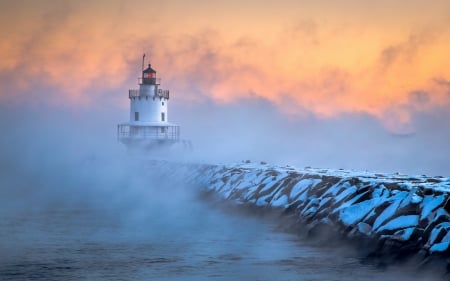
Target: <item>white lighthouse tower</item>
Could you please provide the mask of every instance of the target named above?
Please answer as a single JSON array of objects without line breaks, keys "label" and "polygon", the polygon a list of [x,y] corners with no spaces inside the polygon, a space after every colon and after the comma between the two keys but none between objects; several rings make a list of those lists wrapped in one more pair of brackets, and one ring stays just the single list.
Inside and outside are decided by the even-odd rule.
[{"label": "white lighthouse tower", "polygon": [[118,140],[131,148],[137,147],[142,148],[156,149],[179,142],[180,138],[180,127],[174,124],[168,122],[168,114],[169,90],[164,90],[160,88],[160,78],[156,78],[156,72],[150,65],[144,70],[144,54],[143,59],[142,76],[138,79],[139,89],[129,89],[130,109],[130,118],[128,123],[118,124],[117,131]]}]

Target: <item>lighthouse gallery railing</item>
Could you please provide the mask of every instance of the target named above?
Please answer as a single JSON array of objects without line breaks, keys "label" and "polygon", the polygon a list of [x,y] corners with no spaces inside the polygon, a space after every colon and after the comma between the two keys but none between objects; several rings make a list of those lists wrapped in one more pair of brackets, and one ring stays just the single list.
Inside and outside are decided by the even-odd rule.
[{"label": "lighthouse gallery railing", "polygon": [[[169,90],[157,89],[156,94],[155,92],[154,98],[158,97],[161,98],[169,99],[170,95]],[[129,89],[129,97],[130,99],[135,98],[143,97],[145,96],[141,96],[139,89]]]},{"label": "lighthouse gallery railing", "polygon": [[136,126],[128,124],[119,124],[117,128],[117,136],[119,140],[123,139],[127,139],[146,140],[144,139],[153,140],[167,140],[178,141],[180,137],[180,126],[168,125],[170,126]]}]

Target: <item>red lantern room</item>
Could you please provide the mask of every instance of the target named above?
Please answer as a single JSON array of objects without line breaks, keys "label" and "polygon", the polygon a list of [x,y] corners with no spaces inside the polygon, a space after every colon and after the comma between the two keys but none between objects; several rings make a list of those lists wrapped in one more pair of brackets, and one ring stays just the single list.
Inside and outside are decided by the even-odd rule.
[{"label": "red lantern room", "polygon": [[148,64],[148,68],[144,70],[143,71],[142,80],[142,84],[152,85],[156,85],[156,72],[155,70],[151,68],[151,64]]}]

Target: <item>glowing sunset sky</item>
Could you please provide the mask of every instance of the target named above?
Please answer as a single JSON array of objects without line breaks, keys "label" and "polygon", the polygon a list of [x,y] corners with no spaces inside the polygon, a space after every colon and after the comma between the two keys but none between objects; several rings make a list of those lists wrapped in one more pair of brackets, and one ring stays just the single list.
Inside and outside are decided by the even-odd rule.
[{"label": "glowing sunset sky", "polygon": [[[332,118],[341,114],[363,112],[375,117],[387,128],[394,131],[408,132],[411,113],[450,108],[450,2],[446,0],[398,0],[362,1],[358,0],[276,1],[99,1],[19,1],[0,1],[0,102],[11,102],[35,95],[33,88],[48,89],[52,94],[45,97],[34,96],[39,102],[84,106],[92,103],[102,91],[126,91],[135,85],[140,66],[141,55],[145,52],[162,78],[164,86],[179,94],[179,98],[194,102],[204,96],[225,103],[243,98],[262,97],[272,102],[289,115],[307,111],[321,117]],[[126,108],[128,100],[116,100]]]}]

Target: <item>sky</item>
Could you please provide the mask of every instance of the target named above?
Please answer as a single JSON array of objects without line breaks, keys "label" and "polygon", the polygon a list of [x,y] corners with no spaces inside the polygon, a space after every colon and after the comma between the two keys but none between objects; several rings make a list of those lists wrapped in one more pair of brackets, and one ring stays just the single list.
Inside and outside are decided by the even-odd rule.
[{"label": "sky", "polygon": [[[149,178],[148,168],[128,155],[125,147],[116,140],[117,123],[127,122],[129,117],[128,89],[138,87],[143,55],[162,79],[161,87],[170,90],[168,121],[181,125],[181,137],[192,141],[194,153],[186,155],[174,154],[172,160],[224,163],[246,160],[290,166],[362,170],[450,177],[450,0],[287,0],[283,1],[253,0],[208,1],[204,0],[123,0],[0,0],[0,206],[0,215],[62,205],[79,207],[84,205],[120,206],[125,221],[143,216],[154,215],[152,204],[159,208],[165,196],[183,197],[186,192],[168,187],[165,180]],[[179,210],[170,204],[162,210],[171,209],[168,225],[177,227],[180,210],[185,215],[184,203]],[[32,227],[28,235],[37,236]],[[149,151],[143,158],[154,156]]]},{"label": "sky", "polygon": [[[197,146],[226,151],[235,150],[243,157],[254,157],[268,151],[262,158],[276,160],[275,154],[287,156],[286,161],[304,156],[302,164],[311,164],[386,170],[396,169],[417,173],[450,174],[450,62],[450,2],[446,0],[426,0],[368,1],[353,0],[237,1],[170,0],[164,1],[52,1],[0,0],[0,106],[4,120],[23,119],[21,127],[26,128],[33,120],[40,119],[61,124],[52,119],[62,114],[78,130],[90,121],[109,126],[108,119],[113,125],[128,119],[127,89],[136,87],[143,53],[162,78],[162,86],[171,90],[170,121],[181,124],[183,135],[197,140]],[[216,147],[228,137],[234,147]]]}]

